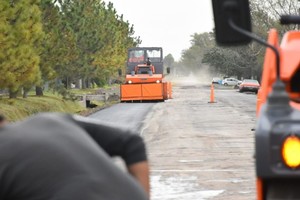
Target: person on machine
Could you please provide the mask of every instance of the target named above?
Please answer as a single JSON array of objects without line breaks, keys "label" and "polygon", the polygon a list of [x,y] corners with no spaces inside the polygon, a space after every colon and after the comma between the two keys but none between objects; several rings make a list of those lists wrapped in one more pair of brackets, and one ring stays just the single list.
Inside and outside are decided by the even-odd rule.
[{"label": "person on machine", "polygon": [[146,64],[150,66],[151,65],[151,61],[149,57],[148,56],[146,63]]}]

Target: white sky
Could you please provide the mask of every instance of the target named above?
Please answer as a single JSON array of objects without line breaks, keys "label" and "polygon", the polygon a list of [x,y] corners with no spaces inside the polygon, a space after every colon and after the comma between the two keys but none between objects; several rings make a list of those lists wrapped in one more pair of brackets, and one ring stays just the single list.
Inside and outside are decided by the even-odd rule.
[{"label": "white sky", "polygon": [[182,50],[190,48],[191,35],[195,33],[200,33],[210,31],[214,28],[211,4],[211,0],[142,0],[103,0],[107,2],[111,1],[116,9],[119,15],[124,14],[124,19],[129,21],[129,23],[134,25],[135,35],[141,37],[142,41],[141,47],[163,47],[164,55],[165,56],[171,53],[177,62],[180,59]]}]

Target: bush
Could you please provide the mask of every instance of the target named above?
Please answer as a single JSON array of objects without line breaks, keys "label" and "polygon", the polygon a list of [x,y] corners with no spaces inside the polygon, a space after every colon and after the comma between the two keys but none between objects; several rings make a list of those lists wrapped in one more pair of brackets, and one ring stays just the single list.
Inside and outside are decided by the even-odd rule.
[{"label": "bush", "polygon": [[75,101],[77,100],[77,96],[66,89],[63,84],[59,84],[61,85],[56,85],[53,89],[54,93],[56,92],[63,97],[64,100],[68,100]]}]

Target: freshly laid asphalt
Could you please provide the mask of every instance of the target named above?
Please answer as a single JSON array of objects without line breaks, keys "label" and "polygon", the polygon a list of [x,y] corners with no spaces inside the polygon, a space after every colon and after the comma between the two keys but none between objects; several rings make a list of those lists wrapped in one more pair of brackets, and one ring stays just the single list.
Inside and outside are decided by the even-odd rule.
[{"label": "freshly laid asphalt", "polygon": [[143,122],[146,117],[147,114],[155,104],[156,103],[120,103],[95,113],[89,116],[91,118],[95,119],[109,123],[111,123],[117,126],[121,126],[127,129],[130,129],[136,132],[138,132],[141,128],[143,126]]}]

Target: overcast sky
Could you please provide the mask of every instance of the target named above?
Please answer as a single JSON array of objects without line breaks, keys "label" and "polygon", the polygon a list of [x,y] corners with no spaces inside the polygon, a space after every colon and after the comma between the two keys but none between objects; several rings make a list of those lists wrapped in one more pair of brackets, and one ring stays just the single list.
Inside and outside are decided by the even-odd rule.
[{"label": "overcast sky", "polygon": [[107,2],[111,1],[119,14],[123,14],[125,19],[135,26],[135,36],[140,36],[142,40],[141,46],[149,47],[153,46],[163,47],[165,57],[170,52],[177,61],[180,59],[182,50],[190,47],[191,34],[211,31],[213,28],[213,21],[211,4],[211,0],[149,0],[103,0]]}]

